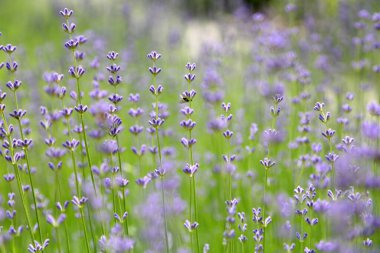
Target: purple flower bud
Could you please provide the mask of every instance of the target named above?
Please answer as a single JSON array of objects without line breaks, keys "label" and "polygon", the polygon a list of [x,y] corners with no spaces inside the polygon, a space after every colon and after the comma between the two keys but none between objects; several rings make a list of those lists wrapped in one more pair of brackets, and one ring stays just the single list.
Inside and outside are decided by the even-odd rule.
[{"label": "purple flower bud", "polygon": [[226,113],[230,111],[231,107],[231,103],[224,103],[223,101],[222,106],[222,108],[225,113],[226,111]]},{"label": "purple flower bud", "polygon": [[223,136],[228,140],[233,136],[233,131],[231,131],[227,129],[227,130],[223,132]]},{"label": "purple flower bud", "polygon": [[113,74],[117,73],[120,69],[120,66],[114,63],[113,64],[109,66],[106,68],[109,72]]},{"label": "purple flower bud", "polygon": [[[79,43],[80,42],[74,39],[71,39],[67,41],[67,43],[66,41],[64,45],[67,49],[74,50],[78,47]],[[66,26],[66,24],[63,24],[63,26]]]},{"label": "purple flower bud", "polygon": [[12,64],[8,62],[7,61],[5,65],[7,69],[7,70],[11,72],[12,73],[16,72],[18,68],[18,63],[15,61],[14,60]]},{"label": "purple flower bud", "polygon": [[59,12],[61,16],[62,16],[67,19],[73,14],[73,10],[70,10],[66,8],[65,8]]},{"label": "purple flower bud", "polygon": [[368,238],[363,241],[363,245],[366,247],[372,247],[373,245],[373,243],[371,239]]},{"label": "purple flower bud", "polygon": [[130,94],[129,97],[129,101],[135,103],[139,102],[140,98],[140,96],[137,92],[136,94]]},{"label": "purple flower bud", "polygon": [[70,24],[63,23],[62,25],[64,32],[69,33],[67,34],[72,34],[74,31],[76,27],[77,26],[73,23],[68,23]]},{"label": "purple flower bud", "polygon": [[193,138],[189,140],[183,137],[182,139],[181,137],[181,142],[185,148],[189,148],[193,146],[197,142],[196,139]]},{"label": "purple flower bud", "polygon": [[181,112],[182,114],[188,117],[193,114],[194,110],[191,108],[187,106],[183,108],[182,107]]},{"label": "purple flower bud", "polygon": [[195,78],[195,74],[187,73],[189,74],[184,75],[184,79],[188,82],[192,82]]},{"label": "purple flower bud", "polygon": [[83,206],[88,200],[89,199],[83,196],[80,200],[77,196],[73,196],[73,199],[71,201],[73,204],[79,208],[83,208]]},{"label": "purple flower bud", "polygon": [[188,63],[185,65],[186,69],[187,69],[191,72],[195,70],[196,66],[196,64],[194,63]]},{"label": "purple flower bud", "polygon": [[148,55],[147,53],[147,57],[153,61],[154,62],[160,58],[161,56],[161,54],[160,54],[155,51],[151,51]]},{"label": "purple flower bud", "polygon": [[69,150],[71,151],[75,151],[75,150],[79,145],[80,142],[78,140],[74,139],[73,139],[70,141],[68,140],[63,143],[63,147],[64,147]]},{"label": "purple flower bud", "polygon": [[85,57],[85,53],[84,52],[76,51],[75,51],[74,55],[76,60],[78,61],[82,61]]},{"label": "purple flower bud", "polygon": [[85,74],[85,69],[80,65],[78,66],[71,66],[68,71],[70,75],[74,78],[78,79],[83,76],[84,72]]},{"label": "purple flower bud", "polygon": [[276,162],[271,160],[272,159],[270,159],[266,157],[266,159],[265,157],[262,161],[261,159],[260,162],[265,168],[266,169],[268,169],[276,164]]},{"label": "purple flower bud", "polygon": [[85,105],[79,104],[79,105],[74,107],[77,112],[81,114],[82,114],[87,111],[88,107]]},{"label": "purple flower bud", "polygon": [[15,110],[11,113],[9,115],[14,118],[18,120],[19,120],[23,117],[25,116],[26,112],[25,110],[19,109],[20,110]]},{"label": "purple flower bud", "polygon": [[273,100],[276,105],[283,101],[283,96],[279,94],[277,94],[271,98],[273,99]]},{"label": "purple flower bud", "polygon": [[322,134],[325,138],[329,140],[334,136],[335,132],[335,130],[333,130],[329,128],[330,129],[328,129],[324,132],[322,132]]},{"label": "purple flower bud", "polygon": [[87,42],[87,38],[82,35],[80,35],[74,38],[76,39],[74,40],[78,41],[78,42],[80,45],[86,43]]},{"label": "purple flower bud", "polygon": [[117,59],[119,55],[118,53],[114,51],[110,51],[109,53],[108,51],[107,57],[106,55],[107,59],[108,59],[112,61],[116,60]]},{"label": "purple flower bud", "polygon": [[189,220],[186,220],[184,224],[185,228],[187,228],[189,232],[193,232],[191,231],[196,230],[199,225],[197,222],[193,222],[192,224]]},{"label": "purple flower bud", "polygon": [[149,124],[153,127],[157,129],[158,127],[162,125],[162,124],[166,121],[158,117],[157,119],[153,118],[154,119],[149,120]]},{"label": "purple flower bud", "polygon": [[8,88],[13,91],[16,91],[22,84],[22,82],[18,80],[13,81],[15,82],[8,81],[6,84],[7,88]]},{"label": "purple flower bud", "polygon": [[322,112],[325,104],[323,103],[317,102],[314,107],[314,110],[317,111]]},{"label": "purple flower bud", "polygon": [[141,108],[135,108],[137,109],[131,108],[128,113],[131,117],[136,118],[141,116],[144,112],[145,111]]},{"label": "purple flower bud", "polygon": [[154,76],[156,76],[161,72],[161,68],[159,68],[155,66],[151,67],[148,68],[148,69],[150,73]]},{"label": "purple flower bud", "polygon": [[15,175],[13,174],[6,174],[3,176],[6,181],[9,182],[13,181],[15,179]]},{"label": "purple flower bud", "polygon": [[8,45],[2,46],[2,50],[6,53],[11,54],[15,51],[16,51],[17,48],[11,44],[6,44]]},{"label": "purple flower bud", "polygon": [[180,102],[183,103],[191,102],[195,96],[196,95],[196,91],[194,90],[190,90],[192,91],[186,91],[182,92],[182,94],[180,96]]},{"label": "purple flower bud", "polygon": [[189,175],[191,177],[196,173],[199,167],[199,165],[200,164],[196,163],[192,165],[191,165],[187,163],[183,170],[184,173]]},{"label": "purple flower bud", "polygon": [[117,75],[116,77],[110,76],[109,75],[108,82],[109,84],[113,86],[115,86],[119,85],[122,81],[122,80],[121,76]]},{"label": "purple flower bud", "polygon": [[112,94],[112,95],[108,97],[109,101],[115,104],[116,105],[120,102],[122,101],[123,97],[120,95],[116,94]]},{"label": "purple flower bud", "polygon": [[187,119],[189,120],[184,120],[180,122],[180,126],[183,127],[183,128],[191,131],[196,125],[196,122],[191,120],[192,119]]},{"label": "purple flower bud", "polygon": [[150,181],[151,183],[152,178],[148,176],[144,176],[143,178],[140,178],[136,180],[136,183],[141,186],[143,186],[144,190]]},{"label": "purple flower bud", "polygon": [[161,167],[157,167],[159,168],[155,169],[155,172],[158,176],[163,177],[166,173],[166,172],[165,168]]},{"label": "purple flower bud", "polygon": [[4,92],[0,91],[0,103],[2,103],[4,99],[5,99],[7,94]]},{"label": "purple flower bud", "polygon": [[328,162],[333,163],[340,157],[336,154],[334,153],[328,153],[325,157]]}]

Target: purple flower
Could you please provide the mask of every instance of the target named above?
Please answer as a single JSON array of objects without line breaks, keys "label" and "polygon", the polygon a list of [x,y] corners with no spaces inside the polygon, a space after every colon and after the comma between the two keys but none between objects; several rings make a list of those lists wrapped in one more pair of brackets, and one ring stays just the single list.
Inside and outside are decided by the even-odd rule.
[{"label": "purple flower", "polygon": [[108,59],[112,61],[116,60],[117,59],[119,55],[118,53],[114,51],[110,51],[109,53],[108,51],[107,57],[106,55],[107,59]]},{"label": "purple flower", "polygon": [[68,8],[65,8],[59,12],[61,16],[62,16],[67,19],[73,14],[73,10],[69,10]]},{"label": "purple flower", "polygon": [[78,79],[83,76],[84,72],[85,74],[85,69],[80,65],[78,66],[71,66],[68,71],[70,75],[74,78]]},{"label": "purple flower", "polygon": [[326,139],[330,140],[335,134],[335,130],[334,130],[330,128],[328,129],[324,132],[322,132],[322,134]]},{"label": "purple flower", "polygon": [[151,51],[148,55],[147,53],[147,57],[153,61],[154,62],[159,59],[161,58],[161,54],[160,54],[155,51]]},{"label": "purple flower", "polygon": [[192,165],[191,165],[187,163],[184,169],[183,170],[184,173],[187,174],[191,177],[196,173],[199,167],[199,165],[200,164],[196,163]]},{"label": "purple flower", "polygon": [[193,232],[191,231],[196,230],[199,225],[198,222],[194,222],[192,223],[188,220],[186,220],[184,224],[185,228],[187,228],[189,232]]},{"label": "purple flower", "polygon": [[11,54],[16,51],[17,48],[11,44],[6,44],[8,45],[2,46],[2,50],[7,53],[10,54]]},{"label": "purple flower", "polygon": [[[72,34],[74,31],[76,27],[77,26],[73,23],[67,23],[69,24],[64,23],[63,22],[62,27],[64,31],[65,32],[69,34]],[[65,45],[66,47],[66,44]]]}]

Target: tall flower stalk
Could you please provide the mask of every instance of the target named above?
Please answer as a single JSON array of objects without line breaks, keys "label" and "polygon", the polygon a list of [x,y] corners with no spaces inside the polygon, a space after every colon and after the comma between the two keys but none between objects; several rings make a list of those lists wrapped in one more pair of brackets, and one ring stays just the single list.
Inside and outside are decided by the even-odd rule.
[{"label": "tall flower stalk", "polygon": [[109,131],[109,135],[114,138],[117,145],[116,151],[117,155],[119,175],[120,177],[118,181],[121,182],[119,185],[122,191],[123,207],[123,211],[125,219],[122,221],[125,225],[125,234],[129,235],[127,210],[126,203],[126,192],[125,187],[129,182],[123,176],[123,172],[121,156],[121,147],[119,139],[119,134],[122,130],[121,123],[121,119],[117,115],[117,113],[120,109],[119,104],[124,98],[116,92],[118,92],[118,87],[122,82],[122,78],[118,73],[121,67],[115,62],[118,57],[118,52],[112,51],[107,54],[107,59],[111,61],[111,64],[106,68],[110,74],[108,81],[109,84],[114,87],[115,93],[111,94],[107,99],[113,104],[112,111],[109,118],[111,119],[111,126]]},{"label": "tall flower stalk", "polygon": [[314,107],[314,110],[319,112],[319,119],[324,125],[326,130],[321,133],[324,138],[328,141],[329,150],[326,156],[325,157],[327,161],[331,164],[331,185],[335,187],[335,172],[334,165],[339,156],[333,152],[333,146],[332,139],[335,134],[335,130],[329,128],[328,123],[330,119],[331,115],[330,112],[325,112],[323,108],[324,108],[325,104],[323,103],[317,102]]},{"label": "tall flower stalk", "polygon": [[[77,51],[78,47],[82,44],[86,43],[87,39],[83,36],[78,36],[74,38],[72,36],[76,28],[76,24],[70,22],[69,18],[73,15],[73,11],[66,8],[59,13],[64,17],[66,22],[62,24],[63,29],[69,36],[69,40],[65,43],[65,47],[71,51],[73,56],[74,65],[69,68],[69,74],[75,79],[77,92],[76,97],[76,107],[79,108],[86,106],[82,104],[82,95],[80,81],[81,78],[85,72],[85,70],[82,66],[78,64],[78,59],[82,58],[81,56],[81,52]],[[87,160],[90,172],[91,180],[96,195],[97,191],[92,168],[92,163],[89,150],[87,137],[85,124],[84,122],[83,113],[79,113],[79,116],[82,129],[81,129],[86,152]]]},{"label": "tall flower stalk", "polygon": [[153,61],[153,66],[149,67],[149,71],[152,75],[152,79],[153,83],[148,90],[155,96],[154,111],[151,115],[151,119],[149,121],[150,126],[154,128],[155,130],[157,144],[159,161],[155,172],[160,178],[161,184],[162,211],[163,213],[164,226],[165,244],[166,252],[169,252],[169,245],[167,223],[165,203],[164,180],[164,175],[166,174],[166,170],[162,165],[162,152],[161,148],[159,130],[165,121],[164,119],[160,117],[159,110],[159,97],[163,90],[163,86],[157,83],[156,76],[161,72],[161,68],[156,66],[156,62],[162,55],[156,52],[157,51],[152,51],[146,56]]},{"label": "tall flower stalk", "polygon": [[198,229],[198,219],[197,204],[196,191],[195,174],[199,168],[199,164],[194,162],[193,153],[193,146],[197,143],[196,139],[192,137],[192,131],[196,125],[196,122],[192,120],[192,116],[194,112],[192,106],[192,102],[196,94],[195,90],[191,89],[191,85],[195,78],[195,74],[193,72],[196,67],[196,63],[186,63],[186,69],[190,72],[184,76],[187,83],[187,90],[180,95],[181,103],[186,103],[187,105],[181,109],[181,113],[187,118],[180,122],[180,126],[187,130],[188,134],[187,138],[183,137],[181,140],[182,145],[188,150],[189,162],[185,166],[183,170],[189,177],[189,220],[186,220],[184,225],[190,233],[191,248],[194,253],[193,239],[192,232],[195,231],[196,248],[196,252],[200,252]]},{"label": "tall flower stalk", "polygon": [[[3,122],[8,140],[7,148],[9,149],[12,156],[7,159],[11,162],[14,168],[17,179],[20,194],[24,206],[24,210],[27,218],[28,224],[32,239],[34,242],[34,238],[32,230],[33,228],[27,207],[27,199],[24,199],[24,193],[22,188],[21,179],[17,166],[17,162],[22,158],[25,159],[27,172],[32,193],[35,214],[38,228],[40,242],[42,242],[41,224],[39,220],[38,209],[36,198],[35,189],[33,182],[28,150],[32,144],[32,140],[25,138],[23,124],[22,120],[26,114],[26,110],[20,109],[19,106],[17,94],[18,89],[22,86],[22,82],[15,79],[12,81],[8,81],[6,85],[8,89],[12,92],[16,109],[11,113],[9,115],[16,120],[19,128],[20,139],[11,141],[11,135],[13,131],[13,126],[9,125],[8,124],[4,114],[5,104],[1,107]],[[10,76],[14,78],[15,74],[18,69],[18,63],[14,60],[13,53],[17,50],[15,46],[9,44],[1,48],[3,51],[7,53],[9,62],[6,62],[6,67],[10,74]],[[16,152],[14,148],[21,148],[23,152]]]}]

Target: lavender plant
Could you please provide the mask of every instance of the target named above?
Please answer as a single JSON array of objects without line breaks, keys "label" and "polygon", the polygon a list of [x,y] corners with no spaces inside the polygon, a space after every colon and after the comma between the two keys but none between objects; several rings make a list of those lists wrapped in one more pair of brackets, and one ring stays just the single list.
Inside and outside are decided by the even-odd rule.
[{"label": "lavender plant", "polygon": [[[379,4],[366,1],[305,2],[295,0],[278,2],[263,13],[253,13],[243,5],[231,16],[214,16],[213,22],[182,15],[176,4],[136,1],[110,2],[99,8],[100,2],[76,3],[75,12],[67,7],[53,12],[61,3],[48,3],[23,15],[22,8],[17,9],[18,17],[28,17],[28,26],[38,25],[43,35],[23,29],[24,38],[13,28],[23,26],[2,10],[16,10],[5,0],[0,11],[0,20],[3,25],[0,35],[0,132],[1,151],[0,170],[3,179],[0,183],[0,253],[35,252],[101,252],[105,253],[160,252],[301,252],[372,253],[380,251],[380,180],[379,165],[380,121],[378,59],[380,21]],[[58,16],[63,18],[62,33],[48,33],[44,28],[54,29]],[[152,50],[147,56],[151,63],[146,76],[146,48],[158,48],[166,57]],[[186,63],[185,86],[180,86],[182,68],[189,58],[198,63]],[[43,22],[49,12],[55,22]],[[79,25],[84,35],[77,35]],[[32,18],[38,12],[38,22]]]}]

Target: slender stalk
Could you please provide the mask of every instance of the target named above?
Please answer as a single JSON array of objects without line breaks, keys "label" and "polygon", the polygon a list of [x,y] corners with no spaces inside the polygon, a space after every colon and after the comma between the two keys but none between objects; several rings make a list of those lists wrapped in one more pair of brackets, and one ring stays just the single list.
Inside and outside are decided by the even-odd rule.
[{"label": "slender stalk", "polygon": [[[169,253],[169,243],[168,238],[166,212],[165,205],[165,201],[164,182],[163,175],[160,175],[161,185],[162,204],[163,214],[164,224],[165,242],[166,248],[166,252]],[[159,161],[159,168],[162,169],[162,158],[160,141],[159,132],[159,125],[155,127],[157,145],[158,149]],[[158,94],[155,94],[155,119],[158,120],[159,116],[158,117],[159,113],[158,102],[159,102],[158,98]],[[156,74],[153,74],[153,84],[156,90]],[[153,67],[155,67],[155,59],[153,62]]]},{"label": "slender stalk", "polygon": [[75,177],[75,181],[77,196],[80,197],[81,197],[81,193],[80,191],[78,175],[76,163],[74,152],[75,151],[71,150],[71,156],[73,164],[74,173]]},{"label": "slender stalk", "polygon": [[62,252],[60,243],[59,232],[58,227],[56,227],[55,231],[56,229],[56,237],[58,252],[61,253]]},{"label": "slender stalk", "polygon": [[[19,170],[16,163],[13,160],[13,159],[15,152],[13,147],[11,143],[11,138],[9,134],[7,134],[7,138],[10,145],[9,146],[12,158],[12,163],[14,171],[15,172],[17,185],[21,200],[26,217],[29,229],[30,234],[32,241],[36,241],[32,230],[33,228],[30,217],[29,211],[27,207],[28,206],[25,199],[24,198],[24,193],[22,189],[21,176],[20,178]],[[1,115],[5,129],[8,129],[8,126],[7,121],[4,114],[4,110],[3,112],[2,110]]]},{"label": "slender stalk", "polygon": [[[83,132],[83,139],[85,144],[86,154],[89,166],[91,179],[95,194],[96,196],[97,194],[97,193],[95,181],[94,176],[92,170],[92,164],[90,155],[88,146],[87,137],[85,126],[83,118],[83,114],[80,114],[81,124]],[[78,82],[78,86],[79,88],[79,84]]]},{"label": "slender stalk", "polygon": [[165,202],[164,185],[164,181],[162,176],[160,177],[161,181],[161,191],[162,197],[163,213],[164,220],[165,234],[165,238],[166,246],[166,251],[169,252],[169,248],[168,237],[167,228],[166,213]]},{"label": "slender stalk", "polygon": [[[118,148],[117,153],[118,157],[118,161],[120,173],[120,176],[123,177],[122,169],[121,156],[120,151],[120,147],[118,135],[115,136]],[[124,188],[122,188],[123,202],[123,207],[125,213],[127,211],[126,202],[126,197]],[[124,220],[125,228],[125,229],[127,236],[129,235],[128,222],[128,217],[127,215],[125,222]]]},{"label": "slender stalk", "polygon": [[265,176],[264,191],[263,208],[263,214],[262,216],[264,224],[263,227],[263,253],[265,253],[266,249],[266,236],[267,238],[266,231],[265,218],[266,200],[265,202],[266,198],[267,185],[268,179],[268,170],[269,169],[265,168]]},{"label": "slender stalk", "polygon": [[88,241],[88,238],[86,225],[84,217],[83,207],[80,207],[80,211],[81,219],[83,227],[85,239],[86,247],[88,253],[90,253],[90,249]]},{"label": "slender stalk", "polygon": [[[27,166],[29,182],[31,186],[33,200],[35,213],[36,219],[38,225],[39,237],[39,238],[42,243],[42,238],[41,225],[39,221],[39,218],[37,205],[35,192],[33,182],[31,175],[31,170],[29,161],[28,156],[28,152],[27,148],[23,148],[24,153]],[[20,119],[17,119],[19,128],[20,134],[21,139],[24,140],[23,128]],[[15,101],[16,109],[18,110],[19,108],[17,96],[16,91],[13,92]]]},{"label": "slender stalk", "polygon": [[70,243],[70,238],[69,236],[66,222],[64,222],[64,227],[66,240],[67,248],[67,252],[69,253],[71,252]]}]

